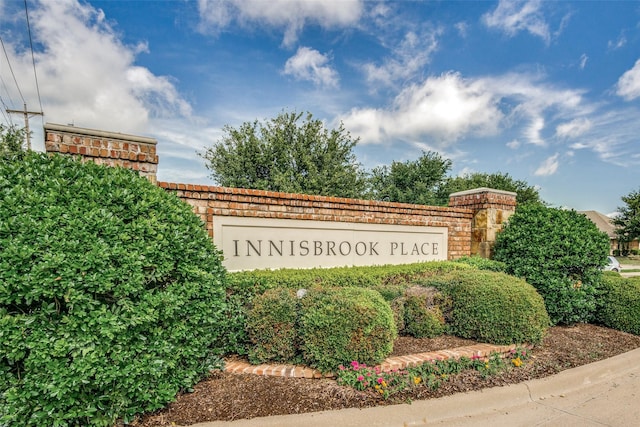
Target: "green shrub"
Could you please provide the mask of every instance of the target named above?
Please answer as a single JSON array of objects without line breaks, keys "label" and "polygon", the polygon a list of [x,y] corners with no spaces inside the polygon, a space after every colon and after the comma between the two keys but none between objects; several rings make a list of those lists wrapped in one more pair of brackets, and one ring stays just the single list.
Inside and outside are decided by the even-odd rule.
[{"label": "green shrub", "polygon": [[443,315],[440,309],[437,305],[431,305],[429,302],[429,297],[425,295],[412,295],[405,298],[405,325],[404,332],[408,335],[419,338],[433,338],[443,333],[445,328],[445,323]]},{"label": "green shrub", "polygon": [[498,344],[523,343],[540,343],[549,324],[549,318],[544,305],[544,301],[534,288],[523,280],[503,273],[484,271],[470,271],[454,271],[428,280],[426,284],[436,287],[451,298],[452,304],[448,328],[457,336]]},{"label": "green shrub", "polygon": [[247,354],[252,345],[246,331],[247,314],[254,298],[269,289],[278,288],[296,289],[304,288],[308,289],[316,286],[325,287],[353,287],[373,289],[380,292],[384,299],[389,302],[401,295],[419,278],[434,276],[453,270],[464,270],[473,269],[469,265],[448,261],[428,262],[400,265],[331,268],[327,269],[300,269],[260,270],[229,273],[227,277],[227,292],[225,320],[224,324],[226,327],[223,341],[226,345],[225,349],[227,353]]},{"label": "green shrub", "polygon": [[602,283],[599,292],[598,308],[596,318],[597,321],[608,327],[630,333],[640,335],[640,277],[624,278],[615,273],[613,274],[604,274]]},{"label": "green shrub", "polygon": [[381,362],[391,353],[397,333],[390,306],[376,291],[358,288],[326,288],[310,291],[301,301],[300,330],[301,344],[305,361],[310,365],[322,371],[330,371],[336,369],[341,364],[345,365],[355,360],[364,363],[373,365]]},{"label": "green shrub", "polygon": [[601,267],[605,265],[610,246],[608,236],[602,232],[585,216],[574,211],[549,208],[538,205],[521,206],[510,218],[505,228],[498,234],[494,248],[496,260],[504,262],[507,266],[507,273],[523,278],[535,287],[544,298],[546,307],[553,324],[567,324],[590,321],[594,316],[596,299],[595,292],[601,276]]},{"label": "green shrub", "polygon": [[505,272],[507,267],[505,263],[498,261],[485,258],[478,256],[467,256],[456,259],[456,263],[457,262],[463,263],[474,267],[481,270],[484,270],[500,272]]},{"label": "green shrub", "polygon": [[405,309],[406,297],[397,297],[391,301],[390,305],[393,315],[394,322],[397,331],[399,335],[403,335],[406,326],[405,321]]},{"label": "green shrub", "polygon": [[117,418],[131,419],[134,413],[157,410],[172,400],[179,390],[189,388],[219,362],[222,350],[221,327],[224,296],[224,273],[219,256],[201,222],[188,205],[128,170],[104,167],[67,158],[30,153],[22,161],[0,162],[0,392],[0,426],[30,426],[113,425]]},{"label": "green shrub", "polygon": [[298,300],[294,291],[289,289],[280,288],[266,291],[263,295],[256,297],[253,301],[253,306],[248,315],[247,324],[247,331],[252,344],[248,354],[251,363],[258,364],[269,361],[293,363],[297,361],[299,342],[297,328]]}]

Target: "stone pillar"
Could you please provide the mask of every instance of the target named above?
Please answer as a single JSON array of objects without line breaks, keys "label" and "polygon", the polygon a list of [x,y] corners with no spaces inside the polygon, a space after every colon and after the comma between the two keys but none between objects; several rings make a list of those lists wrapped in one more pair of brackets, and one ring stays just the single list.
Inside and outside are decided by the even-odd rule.
[{"label": "stone pillar", "polygon": [[112,166],[119,166],[137,171],[141,176],[145,176],[153,183],[157,183],[157,174],[158,156],[156,152],[157,141],[152,138],[130,135],[119,133],[47,123],[44,127],[45,133],[45,146],[46,152],[53,152],[65,155],[77,155],[96,163]]},{"label": "stone pillar", "polygon": [[471,209],[474,212],[471,227],[471,255],[478,255],[484,258],[492,258],[493,254],[493,247],[495,243],[497,233],[501,230],[504,222],[515,212],[516,202],[516,193],[488,188],[480,188],[450,194],[449,207],[455,207]]}]

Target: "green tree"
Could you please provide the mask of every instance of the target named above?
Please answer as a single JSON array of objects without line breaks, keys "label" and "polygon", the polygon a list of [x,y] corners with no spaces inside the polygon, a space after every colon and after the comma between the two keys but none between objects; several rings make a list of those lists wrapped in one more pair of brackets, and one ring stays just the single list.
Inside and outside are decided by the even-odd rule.
[{"label": "green tree", "polygon": [[614,218],[613,223],[616,227],[616,233],[621,244],[623,252],[628,252],[628,243],[637,238],[640,238],[640,189],[621,197],[622,200],[625,204],[625,206],[618,207],[617,211],[619,215]]},{"label": "green tree", "polygon": [[207,162],[206,166],[211,172],[211,176],[218,184],[223,186],[344,197],[361,197],[366,184],[365,175],[353,152],[358,140],[351,137],[342,124],[336,129],[327,129],[321,121],[313,118],[310,113],[283,113],[264,123],[256,121],[243,123],[238,129],[225,125],[223,138],[200,154]]},{"label": "green tree", "polygon": [[555,324],[566,324],[589,321],[594,314],[597,287],[601,278],[601,268],[606,262],[606,258],[609,252],[609,239],[606,233],[601,232],[587,217],[572,210],[564,210],[546,207],[539,204],[531,204],[520,207],[510,218],[502,232],[498,234],[495,246],[495,260],[505,262],[507,273],[523,278],[535,287],[543,297],[551,320]]},{"label": "green tree", "polygon": [[23,143],[25,135],[25,130],[14,125],[7,126],[0,124],[0,159],[4,160],[17,157],[21,157],[24,154]]},{"label": "green tree", "polygon": [[507,173],[481,173],[478,172],[456,177],[449,177],[439,189],[438,193],[437,204],[444,206],[448,204],[449,196],[451,193],[485,187],[499,190],[515,192],[518,206],[522,206],[530,203],[545,204],[540,198],[538,190],[534,187],[529,185],[523,180],[516,180]]},{"label": "green tree", "polygon": [[423,152],[420,158],[403,162],[393,161],[390,166],[381,166],[373,169],[369,177],[370,193],[370,198],[380,200],[395,202],[431,205],[435,204],[439,188],[452,164],[451,160],[442,158],[437,152]]}]

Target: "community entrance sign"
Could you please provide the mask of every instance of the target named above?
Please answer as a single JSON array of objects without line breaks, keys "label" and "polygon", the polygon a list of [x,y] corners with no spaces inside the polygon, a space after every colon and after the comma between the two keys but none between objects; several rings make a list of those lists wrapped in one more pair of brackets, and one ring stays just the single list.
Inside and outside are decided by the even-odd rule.
[{"label": "community entrance sign", "polygon": [[447,260],[448,227],[436,227],[300,220],[247,217],[215,216],[213,220],[214,230],[214,245],[223,252],[224,259],[223,263],[229,271],[282,268],[301,268],[401,264],[424,261]]}]

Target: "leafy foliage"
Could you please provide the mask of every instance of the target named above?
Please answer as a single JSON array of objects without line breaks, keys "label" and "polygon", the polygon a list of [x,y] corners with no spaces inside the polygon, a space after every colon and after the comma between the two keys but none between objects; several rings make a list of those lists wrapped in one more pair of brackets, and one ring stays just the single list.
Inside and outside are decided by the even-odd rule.
[{"label": "leafy foliage", "polygon": [[322,121],[314,119],[309,112],[304,118],[302,113],[283,113],[265,123],[253,122],[245,122],[237,129],[228,126],[224,127],[224,137],[201,155],[206,160],[213,179],[222,186],[344,197],[361,197],[365,185],[365,177],[352,151],[357,143],[344,128],[342,124],[336,129],[326,129]]},{"label": "leafy foliage", "polygon": [[466,256],[456,259],[455,261],[470,265],[481,270],[484,270],[500,272],[506,272],[506,264],[502,262],[477,256]]},{"label": "leafy foliage", "polygon": [[504,262],[507,266],[507,272],[524,279],[536,287],[545,300],[545,304],[553,324],[567,324],[591,321],[595,308],[595,289],[601,276],[600,268],[605,265],[609,249],[609,237],[603,233],[585,216],[572,210],[563,210],[536,205],[529,205],[521,208],[510,218],[506,226],[498,236],[494,247],[496,260]]},{"label": "leafy foliage", "polygon": [[426,279],[422,285],[435,287],[451,298],[451,313],[447,313],[450,331],[458,336],[496,344],[523,343],[537,343],[541,341],[550,322],[543,300],[533,287],[523,280],[503,273],[475,270],[459,270]]},{"label": "leafy foliage", "polygon": [[252,344],[248,354],[250,362],[256,364],[268,361],[285,362],[296,362],[298,357],[299,339],[297,330],[298,302],[295,292],[290,289],[278,288],[269,290],[254,299],[252,308],[248,314],[247,325],[248,334]]},{"label": "leafy foliage", "polygon": [[173,399],[179,390],[188,388],[220,362],[222,313],[224,301],[224,272],[219,256],[199,219],[185,203],[128,170],[80,162],[67,157],[28,153],[21,162],[0,162],[0,392],[0,425],[29,426],[113,425],[117,418],[130,419],[136,413],[158,409]]},{"label": "leafy foliage", "polygon": [[442,313],[438,305],[433,305],[429,304],[429,298],[425,295],[411,295],[406,297],[404,307],[405,325],[404,332],[408,335],[420,338],[433,338],[443,333],[445,329],[445,321]]},{"label": "leafy foliage", "polygon": [[369,179],[370,195],[372,199],[404,203],[431,205],[436,203],[436,196],[439,186],[443,181],[452,164],[451,160],[442,158],[437,152],[423,152],[421,157],[414,161],[399,162],[395,161],[389,166],[381,166],[373,169]]},{"label": "leafy foliage", "polygon": [[599,291],[598,307],[596,315],[596,320],[606,326],[615,329],[635,334],[640,335],[640,277],[624,278],[618,274],[612,273],[605,273]]},{"label": "leafy foliage", "polygon": [[530,203],[543,204],[538,191],[534,186],[530,186],[524,180],[516,180],[507,173],[481,173],[477,172],[460,176],[447,178],[438,190],[437,201],[438,205],[447,206],[449,199],[449,195],[453,193],[468,190],[485,187],[498,190],[509,191],[517,193],[516,200],[519,207]]},{"label": "leafy foliage", "polygon": [[640,238],[640,188],[639,190],[633,191],[627,195],[621,198],[625,205],[617,209],[619,215],[614,218],[613,222],[616,227],[616,233],[620,242],[623,246],[622,250],[622,254],[625,255],[628,253],[628,245],[632,240]]},{"label": "leafy foliage", "polygon": [[23,143],[25,136],[25,130],[17,127],[15,125],[7,126],[0,124],[0,160],[20,159],[24,154]]},{"label": "leafy foliage", "polygon": [[381,363],[391,352],[397,333],[390,306],[376,291],[358,288],[326,288],[311,290],[301,301],[300,332],[303,356],[308,365],[323,371],[331,371],[354,360],[369,364]]}]

